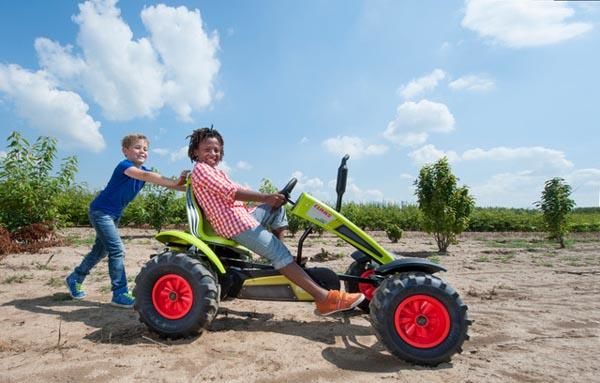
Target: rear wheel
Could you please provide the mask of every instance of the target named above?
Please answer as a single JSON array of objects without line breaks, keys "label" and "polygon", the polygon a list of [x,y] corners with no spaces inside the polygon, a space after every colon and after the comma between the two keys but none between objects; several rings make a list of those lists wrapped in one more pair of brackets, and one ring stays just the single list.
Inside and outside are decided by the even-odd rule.
[{"label": "rear wheel", "polygon": [[[346,292],[355,293],[361,292],[365,295],[365,299],[357,306],[364,311],[369,313],[369,306],[370,302],[373,298],[377,286],[367,283],[363,283],[351,281],[344,281]],[[364,278],[370,278],[374,273],[374,267],[369,261],[355,261],[350,265],[345,274]]]},{"label": "rear wheel", "polygon": [[382,283],[375,293],[371,306],[371,319],[378,338],[392,354],[409,362],[427,365],[436,365],[443,362],[448,362],[455,353],[462,351],[461,347],[464,341],[468,339],[467,331],[471,322],[467,317],[467,308],[455,290],[440,279],[431,275],[422,273],[410,273],[391,276]]},{"label": "rear wheel", "polygon": [[218,286],[214,275],[207,266],[185,254],[174,254],[169,252],[152,258],[142,269],[136,278],[136,285],[134,290],[135,302],[134,308],[138,312],[140,321],[144,323],[153,331],[164,337],[176,338],[189,336],[198,334],[212,322],[218,310],[219,298]]}]

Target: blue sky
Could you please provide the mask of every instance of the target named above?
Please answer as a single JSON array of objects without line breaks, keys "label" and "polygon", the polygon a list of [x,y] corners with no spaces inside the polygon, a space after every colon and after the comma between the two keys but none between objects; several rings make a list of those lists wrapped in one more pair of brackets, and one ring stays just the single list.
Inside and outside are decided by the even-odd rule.
[{"label": "blue sky", "polygon": [[237,183],[256,189],[264,176],[281,186],[293,175],[299,179],[298,191],[307,191],[326,201],[335,201],[334,178],[341,156],[350,153],[347,199],[358,201],[415,201],[413,182],[422,166],[447,155],[460,184],[468,185],[479,206],[531,207],[539,199],[545,180],[563,176],[572,187],[577,206],[599,206],[600,170],[597,133],[600,126],[600,2],[511,1],[507,0],[427,1],[264,0],[248,1],[57,1],[32,0],[20,2],[0,1],[0,134],[4,140],[15,129],[31,140],[43,134],[59,138],[59,156],[76,155],[80,162],[77,180],[96,190],[102,189],[120,158],[120,137],[130,132],[142,132],[152,140],[148,164],[171,176],[191,166],[185,155],[188,136],[193,129],[213,124],[225,136],[225,168]]}]

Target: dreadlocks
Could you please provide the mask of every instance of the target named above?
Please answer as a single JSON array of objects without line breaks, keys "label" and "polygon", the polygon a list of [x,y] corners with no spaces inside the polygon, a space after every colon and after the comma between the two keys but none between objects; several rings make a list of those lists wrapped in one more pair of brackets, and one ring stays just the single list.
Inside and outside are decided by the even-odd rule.
[{"label": "dreadlocks", "polygon": [[190,139],[188,150],[188,156],[191,161],[198,161],[194,152],[198,147],[200,143],[206,139],[211,138],[216,138],[219,142],[221,146],[221,153],[220,160],[222,160],[224,156],[224,141],[220,133],[215,129],[214,129],[212,123],[210,128],[206,127],[194,130],[192,134],[186,137]]}]

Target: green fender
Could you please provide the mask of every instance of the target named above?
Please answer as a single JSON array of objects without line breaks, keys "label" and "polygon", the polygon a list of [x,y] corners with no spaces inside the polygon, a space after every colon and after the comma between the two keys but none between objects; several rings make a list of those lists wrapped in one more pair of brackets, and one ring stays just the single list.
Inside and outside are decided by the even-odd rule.
[{"label": "green fender", "polygon": [[186,232],[175,230],[169,230],[158,233],[155,237],[158,241],[166,244],[170,243],[171,244],[190,245],[194,246],[204,254],[222,275],[226,273],[224,266],[210,247],[204,242],[198,238]]}]

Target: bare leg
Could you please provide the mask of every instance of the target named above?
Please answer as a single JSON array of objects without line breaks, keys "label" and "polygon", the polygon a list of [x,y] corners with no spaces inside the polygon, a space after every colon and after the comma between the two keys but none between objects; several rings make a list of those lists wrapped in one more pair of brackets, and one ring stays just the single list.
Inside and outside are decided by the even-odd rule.
[{"label": "bare leg", "polygon": [[282,229],[276,229],[271,232],[277,237],[277,238],[283,242],[283,240],[285,235],[286,229],[284,228],[280,228]]},{"label": "bare leg", "polygon": [[324,289],[314,282],[310,276],[298,265],[294,262],[293,262],[278,271],[285,276],[290,280],[302,288],[307,292],[314,298],[316,302],[321,302],[327,299],[328,291]]}]

